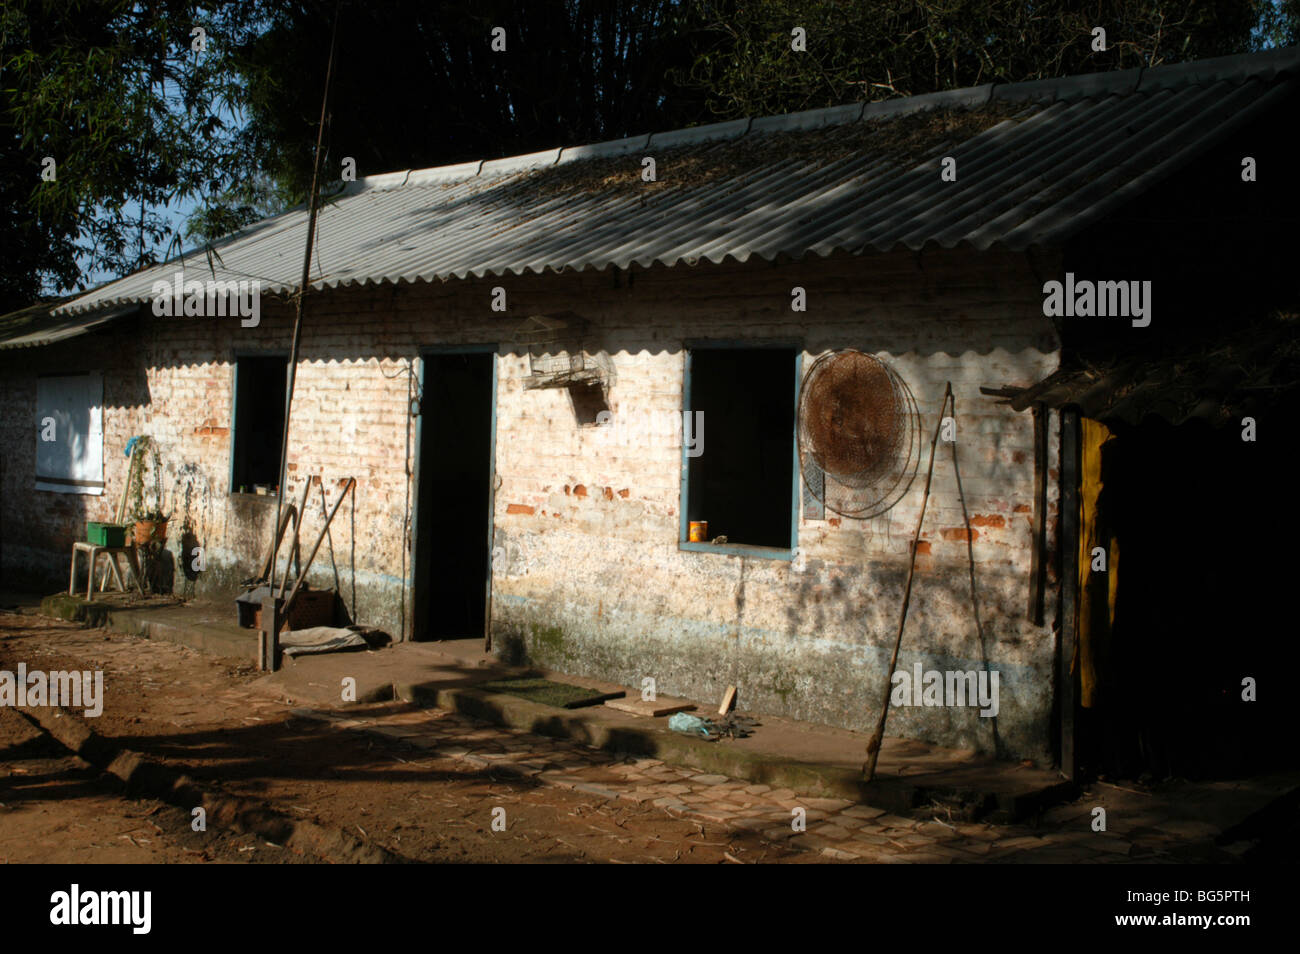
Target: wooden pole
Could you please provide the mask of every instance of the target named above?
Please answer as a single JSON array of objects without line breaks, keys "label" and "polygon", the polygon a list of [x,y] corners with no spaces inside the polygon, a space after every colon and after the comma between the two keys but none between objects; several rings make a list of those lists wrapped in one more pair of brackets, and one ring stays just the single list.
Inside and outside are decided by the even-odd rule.
[{"label": "wooden pole", "polygon": [[[306,512],[306,503],[313,480],[310,474],[305,481],[301,502],[297,509],[297,516],[295,520],[295,529],[286,558],[285,574],[279,589],[278,596],[283,597],[286,588],[290,563],[295,561],[295,555],[298,551],[300,535]],[[298,576],[301,576],[301,570],[299,565]]]},{"label": "wooden pole", "polygon": [[258,582],[267,582],[270,578],[272,564],[278,552],[278,549],[288,525],[289,519],[293,518],[295,522],[299,520],[295,506],[290,504],[288,509],[284,511],[277,534],[265,560],[263,561],[261,571],[257,578]]},{"label": "wooden pole", "polygon": [[1080,695],[1079,674],[1074,665],[1079,636],[1079,603],[1084,597],[1079,588],[1079,567],[1082,508],[1080,490],[1082,475],[1082,441],[1080,412],[1073,407],[1061,410],[1060,427],[1061,452],[1060,475],[1060,515],[1061,525],[1058,543],[1061,555],[1061,601],[1059,642],[1057,654],[1057,688],[1060,728],[1060,772],[1068,780],[1074,780],[1079,769],[1076,748],[1076,719]]},{"label": "wooden pole", "polygon": [[[295,315],[290,356],[288,361],[286,391],[275,527],[279,526],[287,480],[287,463],[290,428],[290,417],[295,383],[304,307],[310,279],[310,269],[318,207],[318,189],[324,128],[326,123],[329,93],[336,42],[338,19],[338,4],[336,4],[326,76],[315,151],[309,203],[309,215],[301,281],[295,305]],[[275,590],[275,565],[273,561],[269,583],[271,589]],[[300,509],[299,520],[306,514]]]},{"label": "wooden pole", "polygon": [[932,442],[922,505],[910,547],[910,562],[893,652],[885,675],[883,696],[878,721],[867,747],[868,759],[863,769],[867,782],[873,780],[884,733],[891,695],[892,677],[896,667],[909,607],[915,568],[917,547],[930,493],[938,438],[943,424],[943,417],[953,396],[950,381],[946,388]]},{"label": "wooden pole", "polygon": [[[326,530],[327,538],[336,591],[341,601],[341,585],[332,540],[332,534],[327,521]],[[327,499],[323,480],[319,485],[322,510],[322,515],[328,522],[329,516]]]}]

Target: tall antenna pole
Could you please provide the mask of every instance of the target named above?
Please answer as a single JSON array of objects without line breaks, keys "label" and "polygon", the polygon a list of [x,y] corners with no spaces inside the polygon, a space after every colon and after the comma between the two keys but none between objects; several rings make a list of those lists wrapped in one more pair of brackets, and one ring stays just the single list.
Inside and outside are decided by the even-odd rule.
[{"label": "tall antenna pole", "polygon": [[[336,2],[326,77],[315,149],[310,194],[308,226],[301,281],[296,300],[295,318],[290,356],[288,361],[284,419],[275,522],[272,527],[273,547],[269,582],[274,593],[276,571],[275,536],[278,532],[282,516],[283,502],[287,487],[287,463],[290,428],[290,415],[294,391],[304,309],[304,302],[308,289],[315,228],[318,211],[318,187],[323,137],[327,114],[336,42],[339,6]],[[278,620],[270,627],[276,631],[271,633],[271,664],[274,668],[275,648],[278,643]],[[301,522],[303,515],[299,514],[297,519]]]}]

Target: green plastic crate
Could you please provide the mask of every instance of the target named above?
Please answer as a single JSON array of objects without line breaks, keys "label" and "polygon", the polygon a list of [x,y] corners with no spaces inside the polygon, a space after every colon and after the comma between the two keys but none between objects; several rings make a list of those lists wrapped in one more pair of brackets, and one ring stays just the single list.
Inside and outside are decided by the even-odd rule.
[{"label": "green plastic crate", "polygon": [[114,547],[120,547],[125,546],[126,536],[128,528],[125,526],[95,522],[87,522],[87,541],[97,546]]}]

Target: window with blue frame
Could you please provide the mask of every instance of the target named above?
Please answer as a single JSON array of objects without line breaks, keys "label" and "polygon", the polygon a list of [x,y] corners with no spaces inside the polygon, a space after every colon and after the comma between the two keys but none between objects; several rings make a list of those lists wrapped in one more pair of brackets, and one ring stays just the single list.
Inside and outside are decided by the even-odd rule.
[{"label": "window with blue frame", "polygon": [[272,491],[278,487],[284,423],[288,354],[278,355],[244,355],[236,357],[234,420],[232,443],[231,493],[252,493],[259,484]]},{"label": "window with blue frame", "polygon": [[799,351],[793,347],[695,347],[688,352],[688,380],[685,404],[693,423],[702,412],[702,453],[686,457],[683,506],[686,514],[683,526],[693,521],[707,521],[707,540],[733,545],[791,550],[794,545],[794,489],[797,478],[794,415]]}]

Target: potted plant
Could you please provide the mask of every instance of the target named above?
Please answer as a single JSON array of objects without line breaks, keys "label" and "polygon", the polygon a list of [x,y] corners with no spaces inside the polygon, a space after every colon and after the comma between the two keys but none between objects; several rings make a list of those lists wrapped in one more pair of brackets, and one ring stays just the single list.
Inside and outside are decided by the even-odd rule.
[{"label": "potted plant", "polygon": [[[157,445],[151,438],[144,436],[139,438],[135,453],[140,455],[139,465],[132,470],[128,493],[131,514],[134,521],[134,541],[138,547],[153,543],[161,545],[166,542],[167,526],[170,515],[163,510],[162,467]],[[146,495],[146,468],[151,472],[150,494]]]}]

